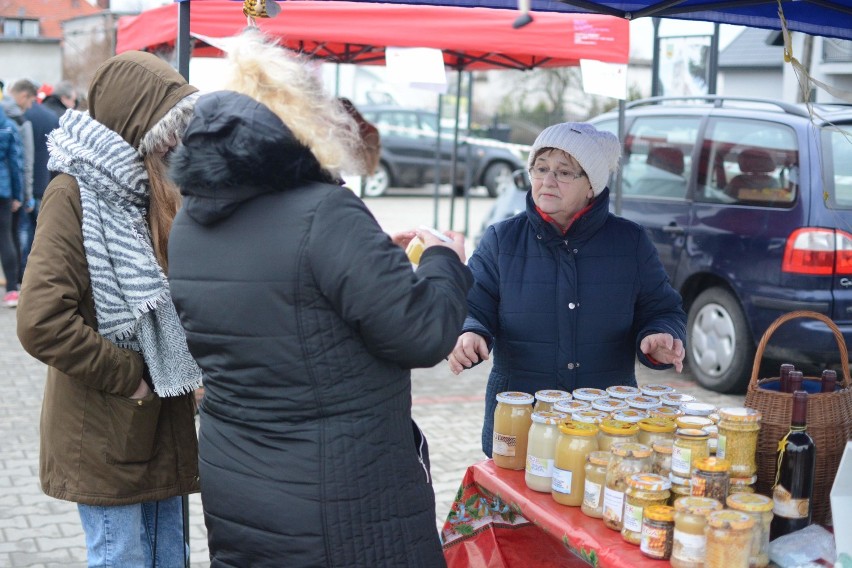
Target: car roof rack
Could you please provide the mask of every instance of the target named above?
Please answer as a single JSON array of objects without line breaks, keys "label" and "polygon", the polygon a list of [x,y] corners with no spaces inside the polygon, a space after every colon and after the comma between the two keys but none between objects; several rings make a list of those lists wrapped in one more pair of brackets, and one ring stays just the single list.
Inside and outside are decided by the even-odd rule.
[{"label": "car roof rack", "polygon": [[720,108],[726,103],[746,103],[759,104],[773,106],[789,114],[806,117],[809,116],[808,110],[799,105],[776,100],[750,97],[737,97],[718,95],[695,95],[693,96],[662,96],[645,98],[633,101],[626,104],[626,108],[633,108],[659,104],[668,102],[679,101],[685,102],[689,101],[709,103],[713,103],[714,107]]}]

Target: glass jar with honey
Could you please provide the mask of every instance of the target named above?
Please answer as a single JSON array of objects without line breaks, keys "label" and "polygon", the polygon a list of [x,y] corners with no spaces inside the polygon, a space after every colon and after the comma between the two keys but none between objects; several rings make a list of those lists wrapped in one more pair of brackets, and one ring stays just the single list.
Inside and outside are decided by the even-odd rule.
[{"label": "glass jar with honey", "polygon": [[588,455],[586,464],[584,469],[585,473],[584,494],[581,511],[588,516],[595,518],[602,518],[603,510],[603,497],[606,481],[606,474],[611,455],[611,451],[593,451]]},{"label": "glass jar with honey", "polygon": [[554,469],[554,461],[559,434],[558,427],[561,422],[566,419],[566,414],[548,411],[534,411],[531,416],[532,422],[528,436],[525,473],[525,484],[532,490],[549,493]]},{"label": "glass jar with honey", "polygon": [[703,568],[705,559],[707,539],[705,533],[707,525],[707,517],[711,512],[721,511],[723,507],[722,503],[710,498],[698,497],[681,497],[674,502],[675,514],[675,524],[673,536],[673,546],[670,560],[672,568]]},{"label": "glass jar with honey", "polygon": [[495,464],[499,467],[516,470],[525,469],[529,430],[531,429],[534,396],[527,393],[512,391],[500,393],[496,396],[498,403],[495,409],[494,414],[492,457]]},{"label": "glass jar with honey", "polygon": [[628,488],[626,492],[623,517],[623,524],[621,532],[622,538],[629,543],[639,545],[641,540],[643,512],[645,508],[655,505],[667,505],[670,495],[670,482],[667,478],[651,473],[635,474],[628,478]]},{"label": "glass jar with honey", "polygon": [[598,440],[599,450],[610,450],[614,443],[625,442],[637,442],[639,429],[636,425],[612,419],[603,419],[599,425]]},{"label": "glass jar with honey", "polygon": [[556,446],[556,459],[553,474],[552,484],[550,488],[553,499],[558,503],[570,506],[580,506],[584,500],[585,480],[585,468],[588,455],[593,452],[598,450],[597,435],[598,427],[594,424],[571,421],[559,425],[559,436]]},{"label": "glass jar with honey", "polygon": [[555,410],[552,406],[557,402],[563,400],[571,400],[572,396],[569,392],[560,390],[540,390],[535,393],[535,411],[551,411]]},{"label": "glass jar with honey", "polygon": [[624,500],[628,487],[628,479],[634,474],[650,472],[650,463],[651,449],[647,446],[633,442],[620,442],[613,445],[611,449],[612,456],[608,465],[604,495],[603,521],[607,527],[620,532],[623,527]]}]

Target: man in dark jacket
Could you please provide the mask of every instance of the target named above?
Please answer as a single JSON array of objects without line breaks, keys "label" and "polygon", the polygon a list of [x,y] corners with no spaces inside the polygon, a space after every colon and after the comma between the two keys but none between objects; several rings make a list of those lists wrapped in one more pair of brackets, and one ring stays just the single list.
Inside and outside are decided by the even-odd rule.
[{"label": "man in dark jacket", "polygon": [[76,89],[70,81],[61,81],[53,87],[51,94],[46,97],[42,103],[44,107],[52,112],[59,118],[70,108],[74,110],[77,106],[77,93]]}]

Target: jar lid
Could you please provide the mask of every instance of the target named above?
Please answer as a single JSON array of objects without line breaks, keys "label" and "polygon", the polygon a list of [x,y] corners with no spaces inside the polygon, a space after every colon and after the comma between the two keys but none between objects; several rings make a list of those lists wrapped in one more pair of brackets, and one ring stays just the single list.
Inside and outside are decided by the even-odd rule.
[{"label": "jar lid", "polygon": [[601,398],[605,398],[610,397],[605,390],[594,388],[580,388],[573,391],[573,397],[580,400],[589,401],[595,400]]},{"label": "jar lid", "polygon": [[684,438],[695,439],[708,439],[709,435],[706,431],[702,429],[697,429],[687,428],[685,429],[680,429],[676,430],[676,436]]},{"label": "jar lid", "polygon": [[611,414],[613,419],[630,423],[636,423],[648,417],[648,413],[644,411],[632,408],[629,408],[621,410],[615,411]]},{"label": "jar lid", "polygon": [[751,423],[760,421],[762,417],[761,413],[755,409],[743,407],[729,407],[719,409],[720,418],[734,422],[746,422]]},{"label": "jar lid", "polygon": [[628,436],[637,434],[639,430],[637,425],[617,420],[613,418],[605,419],[600,423],[600,430],[607,434]]},{"label": "jar lid", "polygon": [[684,413],[685,415],[706,416],[716,411],[716,407],[712,404],[697,402],[682,402],[680,408]]},{"label": "jar lid", "polygon": [[639,388],[642,393],[648,396],[659,397],[664,394],[668,394],[676,392],[674,388],[668,385],[662,384],[649,384],[645,385],[640,385]]},{"label": "jar lid", "polygon": [[673,439],[664,439],[653,442],[652,447],[655,452],[662,454],[671,454],[673,450]]},{"label": "jar lid", "polygon": [[610,412],[618,410],[627,409],[628,405],[625,401],[614,398],[603,398],[592,401],[591,404],[592,408],[601,411]]},{"label": "jar lid", "polygon": [[602,451],[593,451],[588,454],[587,459],[590,463],[597,465],[602,465],[606,466],[609,462],[612,455],[610,451]]},{"label": "jar lid", "polygon": [[675,392],[660,395],[660,400],[662,404],[666,405],[670,405],[678,407],[685,402],[690,402],[696,400],[693,396],[683,393],[679,393]]},{"label": "jar lid", "polygon": [[684,512],[690,514],[705,516],[712,512],[721,510],[724,506],[718,500],[706,497],[690,497],[679,498],[674,504],[674,507],[677,512]]},{"label": "jar lid", "polygon": [[757,477],[758,476],[754,475],[750,477],[731,477],[729,483],[732,485],[752,485],[757,482]]},{"label": "jar lid", "polygon": [[680,416],[676,418],[676,423],[679,428],[696,428],[700,429],[708,427],[712,425],[712,421],[706,417],[692,416]]},{"label": "jar lid", "polygon": [[578,410],[590,409],[591,407],[590,402],[579,400],[560,400],[554,403],[553,407],[555,411],[564,412],[570,415],[572,413]]},{"label": "jar lid", "polygon": [[568,416],[564,413],[551,411],[537,411],[532,413],[531,420],[536,423],[550,425],[555,425],[565,420]]},{"label": "jar lid", "polygon": [[766,512],[773,510],[773,500],[768,497],[759,494],[749,493],[735,493],[727,497],[727,504],[729,508],[746,512]]},{"label": "jar lid", "polygon": [[740,530],[744,530],[752,528],[755,523],[754,518],[743,512],[729,509],[728,510],[716,511],[708,515],[707,522],[710,527],[723,529]]},{"label": "jar lid", "polygon": [[572,399],[572,395],[569,392],[560,390],[540,390],[535,393],[535,399],[543,402],[552,403],[562,400],[568,400]]},{"label": "jar lid", "polygon": [[621,442],[612,444],[611,451],[614,456],[624,457],[645,458],[651,456],[652,450],[646,445],[633,442]]},{"label": "jar lid", "polygon": [[645,410],[656,408],[662,406],[662,405],[658,398],[645,395],[633,395],[624,399],[630,407]]},{"label": "jar lid", "polygon": [[644,508],[643,514],[646,519],[657,521],[669,522],[673,521],[674,515],[674,508],[667,505],[653,505]]},{"label": "jar lid", "polygon": [[649,473],[632,474],[627,480],[628,485],[637,489],[648,491],[660,491],[669,490],[671,486],[671,482],[666,478],[660,475]]},{"label": "jar lid", "polygon": [[714,424],[718,424],[720,420],[720,416],[718,412],[713,412],[707,416]]},{"label": "jar lid", "polygon": [[679,408],[663,405],[648,411],[650,417],[659,417],[675,419],[675,418],[684,414]]},{"label": "jar lid", "polygon": [[690,489],[691,485],[691,480],[688,478],[681,477],[669,472],[669,479],[673,488],[677,488],[678,487],[683,488]]},{"label": "jar lid", "polygon": [[503,403],[513,405],[521,405],[532,404],[534,400],[533,395],[526,393],[514,391],[509,391],[505,392],[499,393],[496,396],[497,401]]},{"label": "jar lid", "polygon": [[616,398],[623,399],[629,396],[638,395],[642,393],[637,387],[633,387],[624,385],[615,385],[607,388],[606,390],[609,396]]},{"label": "jar lid", "polygon": [[598,424],[608,417],[608,413],[603,411],[590,409],[588,410],[581,410],[573,412],[571,416],[572,421],[582,422]]},{"label": "jar lid", "polygon": [[559,423],[559,428],[560,432],[569,435],[582,436],[587,437],[597,435],[598,428],[596,424],[571,420]]},{"label": "jar lid", "polygon": [[644,431],[658,433],[670,433],[675,431],[676,425],[674,421],[670,419],[649,417],[641,420],[637,423],[640,429]]},{"label": "jar lid", "polygon": [[706,457],[695,460],[694,465],[696,469],[711,472],[724,472],[729,471],[731,465],[730,461],[722,458],[712,457]]}]

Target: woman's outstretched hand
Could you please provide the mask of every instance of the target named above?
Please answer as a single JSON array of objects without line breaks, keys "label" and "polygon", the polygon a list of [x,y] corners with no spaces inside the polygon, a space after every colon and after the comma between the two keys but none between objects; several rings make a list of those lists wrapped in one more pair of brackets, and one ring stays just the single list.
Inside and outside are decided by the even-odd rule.
[{"label": "woman's outstretched hand", "polygon": [[663,333],[658,333],[645,336],[640,343],[640,349],[642,353],[659,363],[664,364],[672,364],[677,372],[681,374],[683,367],[683,361],[685,354],[683,343],[680,339],[675,339],[671,334]]},{"label": "woman's outstretched hand", "polygon": [[459,336],[455,347],[448,358],[450,369],[455,375],[460,374],[463,370],[468,369],[476,364],[489,358],[489,354],[486,340],[478,334],[473,332],[466,332]]}]

